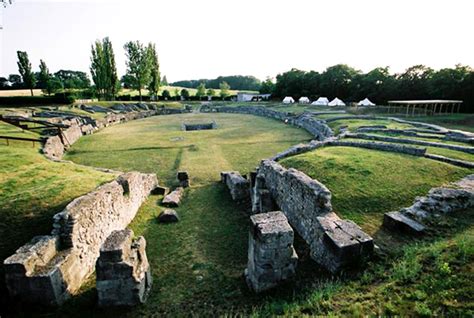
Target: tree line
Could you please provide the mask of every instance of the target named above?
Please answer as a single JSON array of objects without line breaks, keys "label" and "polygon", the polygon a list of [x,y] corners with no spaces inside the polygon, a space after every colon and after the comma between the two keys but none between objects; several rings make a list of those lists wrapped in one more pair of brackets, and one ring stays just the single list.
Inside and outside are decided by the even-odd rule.
[{"label": "tree line", "polygon": [[474,71],[471,67],[459,64],[452,68],[446,68],[436,71],[429,67],[422,65],[416,65],[408,68],[405,72],[397,74],[391,74],[388,67],[379,67],[365,73],[344,64],[339,64],[327,68],[323,73],[294,69],[276,76],[276,84],[270,78],[263,82],[260,89],[260,93],[272,93],[274,97],[292,96],[296,98],[304,96],[314,99],[323,96],[330,98],[337,97],[349,102],[358,101],[366,97],[378,104],[385,104],[389,100],[434,99],[450,99],[463,100],[465,105],[474,105]]},{"label": "tree line", "polygon": [[261,81],[253,76],[247,76],[235,75],[233,76],[220,76],[214,79],[185,80],[172,83],[173,86],[177,86],[189,88],[198,88],[202,84],[209,88],[214,89],[220,89],[220,85],[224,82],[231,86],[234,90],[245,90],[258,91],[261,86]]}]

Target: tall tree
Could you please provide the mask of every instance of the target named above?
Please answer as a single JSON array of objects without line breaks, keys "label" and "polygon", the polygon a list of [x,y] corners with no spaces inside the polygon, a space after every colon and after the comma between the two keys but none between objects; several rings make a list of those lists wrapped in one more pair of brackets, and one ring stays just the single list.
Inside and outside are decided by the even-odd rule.
[{"label": "tall tree", "polygon": [[168,83],[166,75],[164,75],[161,82],[162,82],[162,85],[167,86],[170,84]]},{"label": "tall tree", "polygon": [[267,79],[263,82],[262,83],[260,88],[259,91],[262,94],[271,94],[273,93],[275,88],[275,84],[272,82],[271,78],[267,77]]},{"label": "tall tree", "polygon": [[207,96],[213,97],[214,95],[215,97],[215,90],[211,88],[207,90]]},{"label": "tall tree", "polygon": [[114,99],[120,87],[119,81],[116,68],[114,51],[110,39],[107,37],[101,41],[97,39],[91,48],[91,65],[90,69],[97,93],[104,99]]},{"label": "tall tree", "polygon": [[196,95],[200,100],[204,95],[205,97],[206,92],[206,88],[204,83],[201,83],[197,88]]},{"label": "tall tree", "polygon": [[38,85],[42,90],[50,95],[51,92],[47,89],[49,85],[49,83],[51,79],[51,75],[48,68],[46,64],[43,60],[40,60],[40,64],[39,66],[40,72],[38,76]]},{"label": "tall tree", "polygon": [[161,79],[160,75],[159,66],[158,55],[156,49],[155,44],[149,43],[148,48],[148,52],[150,60],[151,73],[150,75],[151,79],[149,84],[148,87],[150,94],[151,95],[157,96],[160,87]]},{"label": "tall tree", "polygon": [[230,88],[229,84],[227,82],[223,82],[219,85],[220,91],[220,95],[222,99],[225,99],[228,95],[229,97],[230,91],[229,93]]},{"label": "tall tree", "polygon": [[136,88],[139,92],[139,96],[141,102],[142,100],[142,95],[141,90],[150,82],[151,66],[150,68],[151,62],[149,56],[148,49],[142,44],[138,41],[130,41],[125,44],[124,48],[126,52],[127,60],[126,64],[127,66],[127,75],[130,75],[134,80],[133,82],[135,90]]},{"label": "tall tree", "polygon": [[36,79],[32,70],[31,64],[28,57],[27,53],[22,51],[17,51],[18,60],[17,64],[19,69],[19,72],[23,80],[23,82],[26,88],[30,89],[31,95],[32,97],[33,95],[33,87],[34,89],[36,83]]}]

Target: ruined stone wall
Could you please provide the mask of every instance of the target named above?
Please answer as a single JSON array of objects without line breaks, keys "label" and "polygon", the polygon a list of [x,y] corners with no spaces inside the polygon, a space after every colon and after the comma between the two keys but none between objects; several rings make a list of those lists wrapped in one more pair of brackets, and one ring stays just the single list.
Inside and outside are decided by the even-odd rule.
[{"label": "ruined stone wall", "polygon": [[17,250],[15,254],[4,261],[7,286],[10,294],[23,300],[49,305],[56,305],[60,304],[79,289],[82,284],[93,271],[101,246],[109,235],[116,230],[122,230],[129,224],[148,195],[158,184],[156,175],[131,172],[120,176],[115,180],[99,187],[95,190],[74,200],[61,212],[55,215],[52,234],[34,239],[29,243]]},{"label": "ruined stone wall", "polygon": [[336,140],[332,141],[328,141],[327,145],[332,146],[340,146],[355,147],[376,150],[391,152],[407,154],[415,156],[424,156],[426,152],[426,148],[419,148],[401,145],[378,142],[360,142],[340,140]]},{"label": "ruined stone wall", "polygon": [[234,201],[247,201],[250,197],[250,184],[248,180],[241,176],[239,172],[235,171],[230,171],[228,172],[221,172],[221,179],[222,183],[226,184],[230,192],[231,196]]},{"label": "ruined stone wall", "polygon": [[208,106],[202,106],[200,112],[213,112],[236,113],[248,114],[265,117],[287,122],[288,123],[303,128],[320,141],[333,136],[333,132],[324,120],[313,118],[310,113],[297,116],[291,113],[285,112],[281,112],[261,106],[240,106],[236,107],[222,106],[218,107]]},{"label": "ruined stone wall", "polygon": [[151,272],[146,253],[146,242],[143,236],[134,239],[133,231],[129,229],[125,229],[120,231],[114,231],[107,239],[100,249],[100,256],[96,264],[96,285],[98,296],[98,305],[102,307],[107,306],[133,306],[141,304],[145,302],[150,291],[152,283],[152,279]]},{"label": "ruined stone wall", "polygon": [[269,160],[263,160],[258,169],[252,199],[253,211],[257,213],[261,211],[260,189],[267,189],[275,203],[287,217],[291,225],[308,244],[311,251],[311,257],[317,262],[330,271],[335,272],[347,266],[353,265],[372,253],[373,249],[373,239],[365,233],[353,222],[346,220],[341,220],[332,210],[330,191],[321,183],[294,169],[287,169],[276,162]]}]

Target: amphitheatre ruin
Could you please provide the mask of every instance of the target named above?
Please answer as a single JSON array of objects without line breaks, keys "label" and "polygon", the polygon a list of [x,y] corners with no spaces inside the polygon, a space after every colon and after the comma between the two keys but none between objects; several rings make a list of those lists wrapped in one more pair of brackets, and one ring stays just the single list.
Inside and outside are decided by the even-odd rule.
[{"label": "amphitheatre ruin", "polygon": [[[11,136],[2,149],[11,157],[27,156],[19,171],[7,174],[20,178],[22,173],[38,173],[37,178],[50,178],[53,184],[55,171],[69,170],[72,174],[59,187],[59,193],[69,187],[66,201],[52,203],[60,210],[50,216],[50,223],[22,234],[23,242],[13,242],[1,252],[12,251],[3,261],[6,294],[13,303],[40,306],[40,311],[67,314],[70,310],[82,313],[127,307],[126,313],[133,315],[141,310],[174,315],[181,305],[191,312],[200,313],[199,302],[204,301],[217,313],[239,312],[249,314],[259,306],[271,306],[272,302],[292,301],[289,291],[303,297],[311,287],[344,289],[349,284],[360,284],[369,271],[396,263],[394,257],[414,257],[391,253],[416,240],[422,244],[449,228],[460,216],[469,224],[474,204],[474,134],[437,125],[387,115],[361,114],[350,109],[284,105],[277,103],[215,103],[112,103],[109,107],[90,105],[4,109],[1,122],[2,134]],[[33,196],[20,191],[17,198],[20,205]],[[42,191],[31,185],[24,184],[24,191]],[[28,137],[31,143],[15,140],[15,136]],[[44,168],[54,176],[42,176]],[[34,223],[38,215],[26,216]],[[10,228],[4,234],[14,233],[17,229]],[[41,137],[32,128],[40,127]]]}]

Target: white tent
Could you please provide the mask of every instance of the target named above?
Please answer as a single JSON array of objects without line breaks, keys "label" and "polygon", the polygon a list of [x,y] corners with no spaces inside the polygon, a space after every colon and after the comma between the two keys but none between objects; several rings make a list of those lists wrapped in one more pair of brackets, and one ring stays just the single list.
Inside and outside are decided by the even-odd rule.
[{"label": "white tent", "polygon": [[325,97],[319,97],[318,100],[312,102],[311,105],[323,106],[327,106],[329,102],[329,100]]},{"label": "white tent", "polygon": [[341,100],[336,97],[332,101],[328,103],[328,106],[346,106],[346,104]]},{"label": "white tent", "polygon": [[293,98],[289,96],[286,96],[283,100],[282,102],[285,104],[291,104],[295,102]]},{"label": "white tent", "polygon": [[310,102],[309,98],[305,96],[299,98],[299,103],[302,104],[309,104]]},{"label": "white tent", "polygon": [[364,98],[366,99],[360,101],[357,105],[360,106],[375,106],[375,104],[371,102],[368,98]]}]

